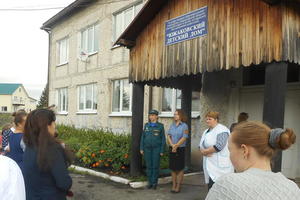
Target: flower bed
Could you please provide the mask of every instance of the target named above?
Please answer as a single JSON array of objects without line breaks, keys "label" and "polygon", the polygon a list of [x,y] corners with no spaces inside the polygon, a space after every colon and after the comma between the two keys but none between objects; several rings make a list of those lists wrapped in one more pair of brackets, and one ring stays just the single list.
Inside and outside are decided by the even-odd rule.
[{"label": "flower bed", "polygon": [[[125,175],[129,172],[130,162],[130,150],[131,136],[128,134],[114,134],[114,133],[102,130],[81,129],[77,129],[71,126],[59,125],[57,128],[60,139],[74,152],[76,157],[75,164],[80,166],[110,173],[116,175]],[[161,159],[161,169],[168,169],[168,157],[166,153]]]}]

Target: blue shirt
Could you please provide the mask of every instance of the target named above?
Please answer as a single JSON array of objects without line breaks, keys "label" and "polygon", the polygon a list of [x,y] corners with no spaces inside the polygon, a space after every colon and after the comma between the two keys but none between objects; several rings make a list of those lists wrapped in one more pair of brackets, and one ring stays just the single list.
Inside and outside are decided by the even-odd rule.
[{"label": "blue shirt", "polygon": [[[188,138],[188,125],[186,123],[182,122],[181,121],[177,127],[175,121],[170,127],[169,132],[168,130],[168,135],[170,135],[172,140],[173,145],[174,144],[177,144],[180,139],[183,138]],[[185,147],[186,145],[186,140],[182,145],[178,146],[181,147]]]},{"label": "blue shirt", "polygon": [[53,162],[52,166],[49,170],[45,171],[39,169],[37,161],[38,153],[36,149],[31,147],[26,147],[23,158],[23,167],[22,171],[23,173],[26,191],[26,199],[31,200],[66,200],[67,191],[71,188],[72,184],[72,180],[69,174],[67,165],[62,147],[57,144],[49,149],[52,153],[53,158],[55,158],[55,162]]}]

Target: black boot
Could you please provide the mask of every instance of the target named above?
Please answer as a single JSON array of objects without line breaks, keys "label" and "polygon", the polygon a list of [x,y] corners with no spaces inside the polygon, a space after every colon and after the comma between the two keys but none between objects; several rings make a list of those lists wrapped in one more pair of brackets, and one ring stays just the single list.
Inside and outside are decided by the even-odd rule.
[{"label": "black boot", "polygon": [[153,186],[150,184],[148,184],[147,187],[147,189],[151,189]]},{"label": "black boot", "polygon": [[155,184],[151,187],[155,190],[157,189],[157,184]]}]

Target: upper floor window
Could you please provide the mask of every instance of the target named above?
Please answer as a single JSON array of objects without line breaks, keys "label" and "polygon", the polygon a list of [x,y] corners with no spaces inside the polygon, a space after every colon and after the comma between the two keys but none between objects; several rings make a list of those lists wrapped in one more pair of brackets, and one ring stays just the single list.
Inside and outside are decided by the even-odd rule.
[{"label": "upper floor window", "polygon": [[78,110],[81,111],[90,111],[95,112],[97,109],[97,97],[98,95],[97,90],[97,86],[94,82],[94,84],[82,85],[78,86],[78,102],[79,102],[78,106]]},{"label": "upper floor window", "polygon": [[68,38],[64,38],[64,39],[58,41],[57,44],[57,54],[58,58],[57,61],[57,65],[59,65],[66,64],[68,61],[69,49]]},{"label": "upper floor window", "polygon": [[128,79],[123,79],[119,80],[115,80],[113,81],[113,85],[112,103],[112,112],[124,113],[125,112],[131,112],[131,107],[132,89],[132,85],[130,84]]},{"label": "upper floor window", "polygon": [[139,2],[132,6],[122,11],[115,14],[114,15],[114,30],[113,39],[114,41],[118,39],[118,38],[121,34],[124,31],[141,9],[143,4],[142,3],[140,0]]},{"label": "upper floor window", "polygon": [[[163,88],[162,103],[162,113],[173,113],[177,110],[175,109],[181,109],[181,105],[182,95],[181,90],[177,89],[165,88]],[[192,111],[193,113],[200,112],[200,92],[198,92],[194,91],[193,93],[192,91]]]},{"label": "upper floor window", "polygon": [[57,102],[58,112],[61,113],[68,112],[68,89],[66,88],[59,88],[61,89],[57,89]]},{"label": "upper floor window", "polygon": [[98,52],[99,48],[99,24],[95,24],[86,28],[81,31],[81,51],[90,55],[91,54]]}]

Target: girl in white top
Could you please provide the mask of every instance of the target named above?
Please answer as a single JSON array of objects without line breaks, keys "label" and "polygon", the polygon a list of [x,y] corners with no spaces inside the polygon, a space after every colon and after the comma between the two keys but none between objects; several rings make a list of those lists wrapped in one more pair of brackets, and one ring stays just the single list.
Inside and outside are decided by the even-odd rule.
[{"label": "girl in white top", "polygon": [[229,157],[228,140],[230,133],[229,129],[222,124],[218,123],[219,117],[219,113],[211,111],[206,114],[206,123],[209,128],[204,131],[201,139],[199,144],[199,148],[203,156],[203,169],[205,177],[205,183],[208,184],[208,189],[210,189],[216,180],[223,175],[234,172],[233,167]]},{"label": "girl in white top", "polygon": [[24,200],[26,199],[24,182],[22,173],[18,165],[11,159],[5,156],[0,155],[0,164],[1,168],[0,173],[0,199],[7,200]]},{"label": "girl in white top", "polygon": [[206,200],[278,200],[300,200],[300,190],[296,184],[282,175],[281,173],[273,173],[271,170],[271,159],[276,150],[283,150],[288,149],[291,145],[295,143],[296,137],[292,129],[271,129],[264,124],[257,122],[243,122],[236,126],[230,136],[229,141],[230,158],[237,173],[234,173],[226,175],[217,180],[217,181],[207,195]]}]

